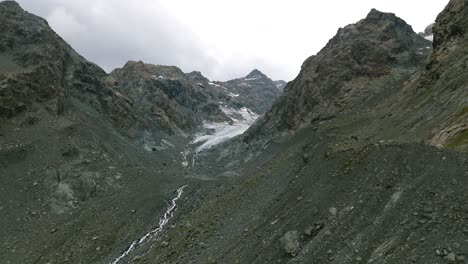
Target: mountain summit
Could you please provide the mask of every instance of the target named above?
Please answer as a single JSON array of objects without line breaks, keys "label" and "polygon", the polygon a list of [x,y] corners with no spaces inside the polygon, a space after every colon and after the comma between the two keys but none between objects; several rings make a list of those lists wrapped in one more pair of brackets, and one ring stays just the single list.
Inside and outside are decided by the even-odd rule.
[{"label": "mountain summit", "polygon": [[257,69],[255,69],[249,73],[245,78],[250,78],[248,79],[253,78],[268,78],[267,76]]},{"label": "mountain summit", "polygon": [[381,96],[393,89],[399,89],[394,84],[407,78],[413,73],[415,69],[422,66],[431,50],[431,43],[415,33],[408,24],[393,14],[389,13],[383,13],[373,9],[366,18],[358,22],[339,29],[337,33],[317,55],[312,56],[305,61],[298,76],[286,86],[284,95],[274,105],[266,117],[267,126],[274,126],[278,129],[296,129],[315,120],[331,118],[345,112],[364,107],[360,102]]}]

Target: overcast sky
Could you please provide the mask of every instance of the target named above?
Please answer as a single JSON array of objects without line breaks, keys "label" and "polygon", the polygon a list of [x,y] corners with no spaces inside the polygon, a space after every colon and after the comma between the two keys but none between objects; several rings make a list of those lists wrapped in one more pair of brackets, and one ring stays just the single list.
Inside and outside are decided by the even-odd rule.
[{"label": "overcast sky", "polygon": [[179,66],[185,72],[198,70],[212,80],[225,80],[243,76],[253,69],[257,68],[274,79],[292,80],[299,72],[302,62],[308,57],[318,52],[340,28],[364,18],[372,7],[382,11],[395,13],[409,23],[416,32],[423,31],[426,26],[434,21],[437,15],[447,4],[448,0],[327,0],[320,1],[306,0],[131,0],[17,0],[26,10],[46,18],[53,29],[87,59],[96,63],[108,71],[121,66],[128,60],[141,60],[148,63]]}]

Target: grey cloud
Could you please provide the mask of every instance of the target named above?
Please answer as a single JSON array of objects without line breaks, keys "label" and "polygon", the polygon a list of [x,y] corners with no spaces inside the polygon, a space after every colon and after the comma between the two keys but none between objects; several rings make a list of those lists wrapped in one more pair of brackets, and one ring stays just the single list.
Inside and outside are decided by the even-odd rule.
[{"label": "grey cloud", "polygon": [[[72,1],[47,0],[43,1],[31,0],[20,0],[19,3],[27,10],[47,19],[52,28],[56,31],[80,53],[88,59],[96,63],[108,71],[121,66],[128,60],[142,60],[149,63],[180,66],[184,71],[200,70],[209,76],[213,74],[218,65],[215,59],[207,55],[196,36],[186,27],[164,12],[162,6],[153,1],[96,1],[92,0]],[[224,76],[221,72],[219,76]]]}]

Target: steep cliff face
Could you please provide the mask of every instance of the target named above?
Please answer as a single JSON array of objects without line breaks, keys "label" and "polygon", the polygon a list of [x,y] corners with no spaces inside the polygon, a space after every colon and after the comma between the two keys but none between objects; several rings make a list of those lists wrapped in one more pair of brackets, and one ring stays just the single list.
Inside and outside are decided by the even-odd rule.
[{"label": "steep cliff face", "polygon": [[201,74],[185,74],[178,68],[174,66],[158,66],[141,62],[130,61],[125,64],[123,68],[114,70],[106,80],[116,86],[115,89],[128,96],[132,101],[136,108],[144,112],[147,117],[155,122],[159,128],[169,133],[182,132],[188,133],[199,127],[204,120],[217,121],[227,121],[228,119],[219,108],[219,101],[225,101],[226,97],[224,97],[220,94],[214,93],[208,89],[208,79],[204,78]]},{"label": "steep cliff face", "polygon": [[331,118],[344,112],[362,108],[364,103],[389,93],[389,90],[398,90],[401,83],[417,69],[421,67],[430,51],[431,43],[415,33],[410,26],[393,14],[379,12],[374,8],[365,19],[341,29],[338,32],[318,54],[310,57],[303,64],[301,71],[296,79],[285,87],[285,93],[266,115],[265,121],[267,126],[280,130],[289,129],[293,130],[317,120]]},{"label": "steep cliff face", "polygon": [[1,61],[0,70],[0,116],[11,117],[30,109],[34,106],[44,107],[51,113],[60,115],[80,112],[80,107],[76,106],[75,100],[90,106],[113,120],[115,125],[130,127],[138,123],[135,114],[130,110],[131,106],[126,98],[118,94],[100,81],[106,74],[102,69],[80,56],[51,29],[45,20],[23,10],[15,1],[3,1],[0,6],[0,29],[2,33],[0,37],[0,55]]},{"label": "steep cliff face", "polygon": [[404,86],[401,93],[390,99],[383,104],[387,111],[394,114],[391,118],[400,130],[398,138],[408,138],[412,140],[418,139],[435,146],[444,147],[464,151],[468,150],[468,88],[468,74],[467,70],[468,44],[467,33],[468,1],[451,1],[437,18],[434,27],[434,40],[433,44],[434,50],[425,68],[413,76]]},{"label": "steep cliff face", "polygon": [[431,58],[431,62],[427,67],[427,72],[424,77],[429,79],[429,81],[423,81],[421,86],[431,89],[433,93],[431,96],[441,102],[452,110],[451,114],[445,117],[436,128],[429,141],[433,145],[444,146],[460,150],[468,151],[468,39],[468,1],[464,0],[459,0],[455,1],[451,1],[442,13],[438,16],[436,25],[434,28],[434,53]]}]

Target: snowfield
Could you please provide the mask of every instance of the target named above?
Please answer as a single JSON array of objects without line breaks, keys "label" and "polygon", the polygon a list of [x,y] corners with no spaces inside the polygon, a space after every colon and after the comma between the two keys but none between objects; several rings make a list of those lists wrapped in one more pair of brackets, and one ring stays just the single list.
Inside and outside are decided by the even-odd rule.
[{"label": "snowfield", "polygon": [[221,110],[233,120],[232,124],[229,124],[229,122],[223,122],[219,123],[213,122],[209,122],[205,121],[203,124],[203,128],[205,128],[208,133],[204,134],[201,133],[196,135],[190,144],[196,144],[203,143],[196,148],[196,152],[203,151],[228,140],[244,133],[254,122],[259,116],[259,115],[248,109],[244,107],[238,110],[231,108],[220,106]]}]

